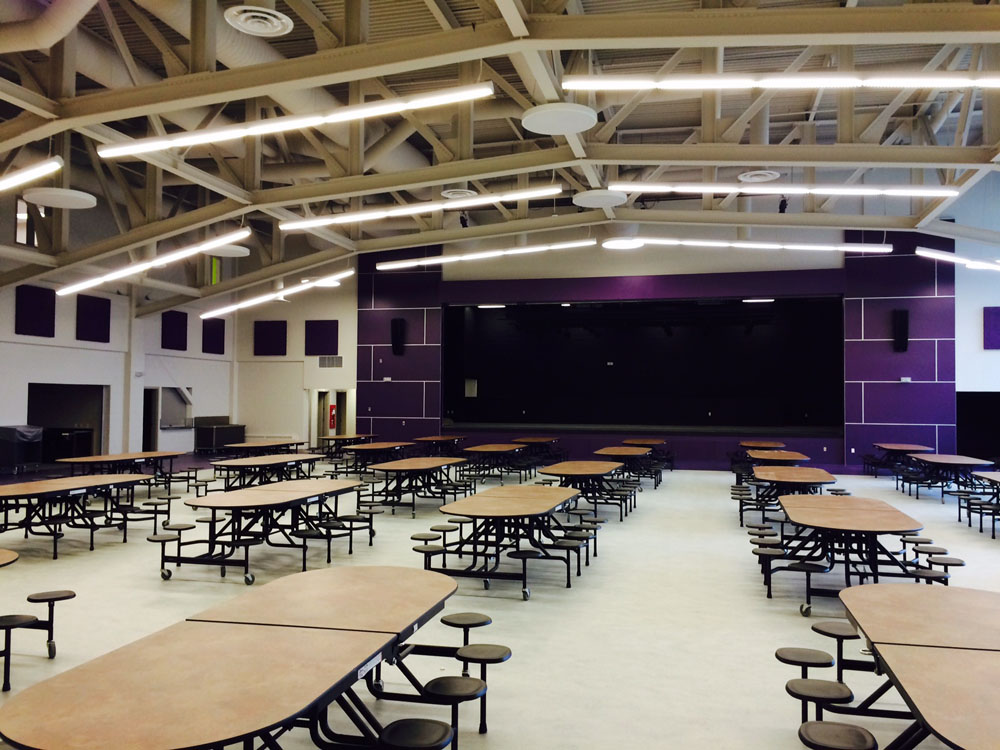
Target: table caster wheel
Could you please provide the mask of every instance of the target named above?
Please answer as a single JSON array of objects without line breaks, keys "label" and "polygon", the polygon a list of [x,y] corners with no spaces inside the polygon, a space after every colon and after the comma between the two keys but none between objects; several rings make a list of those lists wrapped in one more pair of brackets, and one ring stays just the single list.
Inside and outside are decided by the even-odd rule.
[{"label": "table caster wheel", "polygon": [[799,609],[800,613],[803,617],[809,617],[811,613],[812,606],[807,604],[802,604]]},{"label": "table caster wheel", "polygon": [[49,659],[54,659],[56,655],[56,646],[55,642],[50,640],[51,641],[47,641],[47,651]]},{"label": "table caster wheel", "polygon": [[252,585],[255,581],[255,575],[251,573],[247,573],[244,577],[244,581],[247,586]]},{"label": "table caster wheel", "polygon": [[530,599],[530,593],[531,593],[529,588],[526,588],[522,589],[522,593],[523,601],[524,599],[526,601]]},{"label": "table caster wheel", "polygon": [[483,580],[483,585],[485,590],[489,590],[491,585],[491,581],[488,579]]},{"label": "table caster wheel", "polygon": [[165,568],[160,570],[161,579],[165,580],[169,580],[172,576],[172,571]]}]

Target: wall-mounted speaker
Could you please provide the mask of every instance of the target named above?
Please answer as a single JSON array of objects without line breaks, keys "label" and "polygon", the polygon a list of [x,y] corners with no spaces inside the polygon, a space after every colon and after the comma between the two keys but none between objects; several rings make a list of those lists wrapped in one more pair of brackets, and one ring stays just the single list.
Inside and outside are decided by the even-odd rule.
[{"label": "wall-mounted speaker", "polygon": [[893,345],[893,351],[899,353],[908,351],[909,334],[909,311],[906,309],[893,309],[891,315],[891,326]]},{"label": "wall-mounted speaker", "polygon": [[404,354],[406,339],[406,326],[407,322],[405,318],[392,318],[390,322],[391,346],[393,355],[399,356]]}]

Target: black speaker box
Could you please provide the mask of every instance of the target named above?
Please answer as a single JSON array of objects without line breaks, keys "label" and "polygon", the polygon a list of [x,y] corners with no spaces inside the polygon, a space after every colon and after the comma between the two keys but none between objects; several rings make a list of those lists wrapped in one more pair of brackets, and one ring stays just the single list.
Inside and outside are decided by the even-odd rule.
[{"label": "black speaker box", "polygon": [[405,318],[392,318],[390,322],[391,346],[393,355],[404,355],[406,339],[406,326],[407,322]]},{"label": "black speaker box", "polygon": [[899,353],[908,351],[909,333],[909,311],[905,309],[894,309],[892,312],[891,324],[893,345],[893,351]]}]

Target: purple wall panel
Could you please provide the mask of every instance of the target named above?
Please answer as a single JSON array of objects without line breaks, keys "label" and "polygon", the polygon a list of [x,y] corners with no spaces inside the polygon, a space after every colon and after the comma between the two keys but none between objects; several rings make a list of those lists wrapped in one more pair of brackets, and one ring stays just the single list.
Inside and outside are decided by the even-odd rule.
[{"label": "purple wall panel", "polygon": [[376,382],[359,382],[357,392],[358,410],[359,416],[370,417],[423,417],[423,382]]},{"label": "purple wall panel", "polygon": [[358,381],[365,381],[372,380],[372,347],[368,346],[359,346],[357,349],[357,356],[358,368],[357,377]]},{"label": "purple wall panel", "polygon": [[409,310],[359,310],[358,317],[358,345],[387,345],[391,343],[390,322],[392,318],[401,317],[407,320],[406,342],[410,344],[423,343],[424,313],[423,309],[413,309]]},{"label": "purple wall panel", "polygon": [[370,434],[373,432],[372,427],[372,419],[367,417],[362,417],[358,416],[356,419],[356,432],[359,434]]},{"label": "purple wall panel", "polygon": [[984,307],[983,312],[984,350],[993,350],[1000,349],[1000,307]]},{"label": "purple wall panel", "polygon": [[845,422],[863,422],[863,383],[845,383]]},{"label": "purple wall panel", "polygon": [[953,383],[866,383],[864,392],[865,404],[865,423],[920,424],[955,424],[956,407],[955,402],[955,388]]},{"label": "purple wall panel", "polygon": [[895,255],[852,257],[845,263],[846,277],[845,296],[850,297],[895,297],[934,296],[936,289],[934,263],[915,255]]},{"label": "purple wall panel", "polygon": [[371,420],[372,426],[371,431],[379,435],[379,440],[396,441],[404,441],[414,437],[425,436],[440,434],[441,430],[440,420],[427,418],[409,419],[375,418]]},{"label": "purple wall panel", "polygon": [[440,382],[428,382],[424,384],[424,414],[428,416],[441,415],[441,386]]},{"label": "purple wall panel", "polygon": [[956,377],[955,348],[955,341],[944,339],[936,341],[937,347],[937,381],[955,381]]},{"label": "purple wall panel", "polygon": [[903,376],[909,376],[915,381],[936,381],[935,361],[936,341],[911,341],[907,352],[897,353],[892,351],[892,343],[888,341],[845,341],[845,379],[849,381],[897,381]]},{"label": "purple wall panel", "polygon": [[442,316],[440,307],[435,307],[425,309],[425,343],[430,344],[441,344],[442,330]]},{"label": "purple wall panel", "polygon": [[848,299],[844,301],[844,335],[845,339],[858,339],[863,338],[862,319],[863,300],[857,299]]},{"label": "purple wall panel", "polygon": [[[874,442],[902,442],[925,445],[935,447],[936,443],[937,428],[933,426],[909,425],[860,425],[848,424],[845,429],[845,445],[847,456],[849,462],[859,463],[863,455],[867,453],[878,453],[873,447]],[[855,452],[851,455],[852,448]]]},{"label": "purple wall panel", "polygon": [[945,262],[937,262],[937,294],[944,296],[953,296],[955,293],[955,265]]},{"label": "purple wall panel", "polygon": [[407,346],[403,355],[393,355],[390,346],[374,346],[373,351],[373,373],[372,380],[381,381],[388,376],[394,381],[439,381],[441,376],[441,346]]},{"label": "purple wall panel", "polygon": [[955,334],[954,299],[950,297],[899,299],[864,299],[864,339],[892,339],[891,324],[891,315],[893,309],[905,309],[909,311],[909,338],[953,338]]},{"label": "purple wall panel", "polygon": [[415,272],[378,273],[374,275],[375,308],[396,308],[435,307],[440,304],[440,273],[421,271]]},{"label": "purple wall panel", "polygon": [[957,451],[957,434],[956,427],[952,425],[942,425],[938,427],[938,439],[937,452],[947,454],[955,454]]}]

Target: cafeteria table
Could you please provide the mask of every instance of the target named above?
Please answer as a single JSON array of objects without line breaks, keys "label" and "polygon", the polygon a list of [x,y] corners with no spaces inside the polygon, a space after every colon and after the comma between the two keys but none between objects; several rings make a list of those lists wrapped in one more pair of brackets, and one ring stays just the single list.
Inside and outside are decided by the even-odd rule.
[{"label": "cafeteria table", "polygon": [[496,471],[502,485],[504,472],[512,471],[514,455],[525,448],[525,444],[509,443],[495,443],[472,446],[463,448],[463,452],[470,454],[477,469],[481,470],[482,476],[487,476]]},{"label": "cafeteria table", "polygon": [[[47,536],[52,539],[53,559],[58,559],[58,542],[64,535],[64,528],[81,528],[90,532],[90,549],[94,550],[94,532],[99,529],[116,527],[123,530],[123,541],[127,541],[128,520],[148,520],[158,515],[155,510],[138,508],[133,504],[135,486],[151,481],[150,475],[134,473],[119,474],[90,474],[0,485],[0,531],[21,530],[27,535]],[[86,505],[89,496],[100,496],[104,501],[100,509]]]},{"label": "cafeteria table", "polygon": [[456,448],[459,442],[467,438],[463,435],[434,435],[413,438],[413,442],[426,445],[429,454],[438,456],[444,455],[446,450],[452,450]]},{"label": "cafeteria table", "polygon": [[360,443],[344,446],[343,450],[354,456],[355,470],[365,470],[368,465],[389,460],[394,456],[402,454],[403,450],[415,444],[411,442],[401,441],[384,441],[378,442]]},{"label": "cafeteria table", "polygon": [[326,443],[326,452],[328,458],[337,458],[342,455],[343,447],[348,445],[361,443],[378,436],[375,434],[334,434],[317,437],[320,442]]},{"label": "cafeteria table", "polygon": [[933,447],[917,444],[901,443],[880,442],[873,443],[873,447],[880,449],[885,454],[886,458],[899,458],[906,454],[925,452],[931,452],[935,449]]},{"label": "cafeteria table", "polygon": [[324,458],[323,454],[298,453],[292,454],[263,455],[217,461],[210,463],[215,469],[224,473],[224,491],[278,481],[309,478],[313,465],[319,460]]},{"label": "cafeteria table", "polygon": [[744,440],[739,443],[739,446],[745,449],[782,449],[786,447],[785,443],[779,441],[757,440]]},{"label": "cafeteria table", "polygon": [[1000,731],[1000,716],[989,697],[1000,680],[1000,594],[990,591],[952,587],[870,584],[841,591],[840,597],[849,618],[865,636],[877,660],[913,714],[914,722],[889,746],[895,750],[911,750],[933,734],[949,747],[970,750],[996,747]]},{"label": "cafeteria table", "polygon": [[[846,587],[851,585],[852,576],[863,582],[870,579],[877,584],[880,576],[913,579],[906,565],[877,540],[880,535],[919,531],[923,524],[881,500],[852,496],[790,494],[779,497],[779,502],[793,530],[783,529],[782,543],[786,559],[799,563],[818,563],[830,570],[842,565]],[[807,585],[806,604],[801,607],[802,614],[808,615],[812,596],[838,596],[837,590],[813,587],[809,577]],[[784,568],[773,568],[773,573]]]},{"label": "cafeteria table", "polygon": [[747,451],[748,456],[754,464],[778,466],[794,466],[800,463],[811,461],[810,457],[799,452],[793,451],[774,449],[752,449]]},{"label": "cafeteria table", "polygon": [[[0,706],[0,737],[17,748],[69,750],[219,748],[236,743],[276,750],[280,736],[300,726],[318,743],[339,740],[370,746],[382,727],[368,709],[362,710],[352,685],[370,676],[383,660],[400,660],[408,638],[441,609],[456,587],[454,581],[438,574],[402,568],[351,567],[319,570],[287,576],[23,690]],[[327,712],[335,702],[358,731],[357,736],[334,735]]]},{"label": "cafeteria table", "polygon": [[[256,577],[250,570],[250,548],[259,545],[302,550],[302,570],[306,568],[307,539],[295,536],[297,532],[309,530],[325,540],[351,533],[351,529],[333,530],[323,527],[324,521],[337,521],[338,509],[329,507],[327,500],[356,489],[362,483],[355,480],[325,479],[307,479],[271,483],[193,498],[184,502],[191,508],[211,510],[208,538],[161,542],[161,577],[167,581],[173,576],[169,564],[187,564],[219,567],[221,575],[225,576],[227,566],[242,566],[245,584],[251,585]],[[167,553],[167,545],[177,543],[177,554]],[[205,548],[199,553],[183,553],[188,548]]]},{"label": "cafeteria table", "polygon": [[592,504],[596,516],[598,504],[613,505],[619,509],[620,521],[628,514],[628,500],[624,501],[613,494],[617,489],[609,484],[609,477],[623,468],[623,463],[611,461],[565,461],[539,468],[537,473],[558,477],[561,486],[578,489],[582,499]]},{"label": "cafeteria table", "polygon": [[756,479],[768,484],[767,488],[762,488],[757,496],[765,498],[794,493],[813,494],[821,491],[823,485],[836,483],[836,478],[825,470],[811,467],[765,466],[754,466],[753,471]]},{"label": "cafeteria table", "polygon": [[993,499],[996,500],[1000,499],[1000,471],[988,471],[984,472],[973,472],[972,475],[975,479],[984,483],[988,487]]},{"label": "cafeteria table", "polygon": [[[483,579],[485,588],[489,590],[491,579],[522,581],[522,596],[526,601],[531,595],[526,580],[526,566],[519,572],[498,570],[504,552],[529,548],[538,552],[540,558],[563,560],[551,554],[547,546],[556,540],[551,530],[561,525],[552,514],[577,497],[580,493],[573,488],[536,485],[494,487],[442,506],[439,510],[445,514],[473,519],[474,523],[471,531],[452,548],[446,547],[441,556],[443,566],[427,568],[455,577],[475,577]],[[466,567],[446,567],[449,554],[463,559],[468,556],[472,559]]]},{"label": "cafeteria table", "polygon": [[59,458],[56,462],[70,465],[70,476],[75,475],[78,466],[83,474],[124,474],[146,465],[150,465],[157,483],[164,486],[167,494],[171,494],[171,478],[174,458],[184,455],[183,451],[144,451],[138,452]]},{"label": "cafeteria table", "polygon": [[415,517],[415,506],[417,497],[443,499],[444,495],[441,483],[449,480],[448,470],[452,466],[466,462],[465,458],[431,457],[415,457],[368,465],[369,470],[385,474],[386,480],[385,487],[377,493],[383,497],[382,504],[390,506],[394,515],[396,507],[403,505],[403,495],[410,495],[411,517]]},{"label": "cafeteria table", "polygon": [[244,457],[248,456],[281,453],[295,453],[300,445],[305,445],[307,441],[286,439],[276,439],[274,440],[265,440],[249,441],[226,444],[224,447],[232,450]]},{"label": "cafeteria table", "polygon": [[940,485],[943,494],[945,488],[953,484],[962,487],[971,486],[970,475],[974,469],[994,466],[993,461],[961,455],[941,454],[912,453],[907,455],[916,462],[923,465],[926,470],[930,473],[932,485]]},{"label": "cafeteria table", "polygon": [[624,473],[637,479],[644,477],[652,478],[654,487],[658,487],[662,478],[660,471],[653,469],[649,463],[649,458],[652,452],[652,447],[626,445],[605,447],[594,451],[594,455],[622,461]]}]

